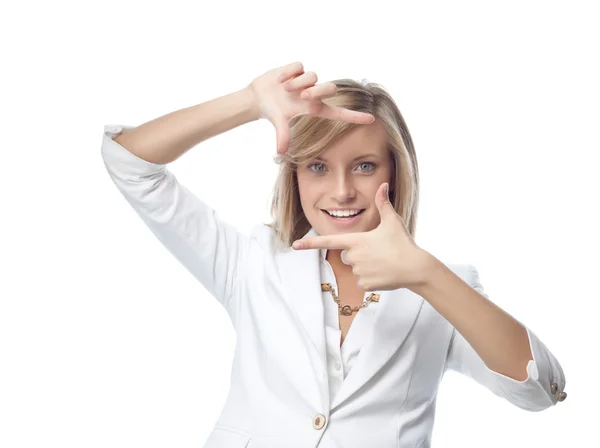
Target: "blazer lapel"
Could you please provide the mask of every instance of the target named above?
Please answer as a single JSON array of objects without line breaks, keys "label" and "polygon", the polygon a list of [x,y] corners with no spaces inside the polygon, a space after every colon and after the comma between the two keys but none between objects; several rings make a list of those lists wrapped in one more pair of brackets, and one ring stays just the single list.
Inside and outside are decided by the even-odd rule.
[{"label": "blazer lapel", "polygon": [[364,385],[380,370],[401,347],[416,322],[424,301],[422,297],[405,288],[380,292],[380,306],[377,312],[373,326],[362,347],[353,367],[344,380],[331,405],[331,410],[339,406]]},{"label": "blazer lapel", "polygon": [[[306,345],[309,357],[314,361],[317,375],[327,374],[325,330],[324,313],[320,280],[319,250],[295,250],[290,247],[278,253],[276,257],[287,298],[296,312],[302,325],[306,331],[305,335],[308,343]],[[328,405],[329,399],[329,392],[327,388],[327,381],[325,381],[326,388],[320,390],[323,405]],[[304,236],[317,236],[316,230],[312,229]],[[317,384],[323,383],[317,380]]]},{"label": "blazer lapel", "polygon": [[[373,326],[362,348],[352,369],[346,377],[329,408],[332,410],[340,405],[365,384],[384,366],[405,341],[417,318],[424,302],[422,297],[405,288],[380,292],[380,306]],[[317,363],[317,376],[328,372],[327,367],[324,313],[320,280],[319,249],[296,251],[289,247],[276,255],[287,296],[306,331],[308,356]],[[329,394],[327,380],[326,387],[321,389],[321,396],[324,404],[329,404]],[[318,235],[313,227],[303,238]]]}]

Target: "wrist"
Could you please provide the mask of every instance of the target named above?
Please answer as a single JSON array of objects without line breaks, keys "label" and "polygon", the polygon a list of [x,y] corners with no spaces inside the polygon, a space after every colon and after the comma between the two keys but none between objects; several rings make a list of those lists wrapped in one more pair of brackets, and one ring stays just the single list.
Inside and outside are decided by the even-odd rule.
[{"label": "wrist", "polygon": [[248,111],[250,119],[253,121],[256,121],[263,117],[259,106],[255,92],[251,85],[249,85],[240,90],[240,94],[244,97],[243,101]]},{"label": "wrist", "polygon": [[429,252],[423,249],[421,249],[419,253],[419,257],[416,257],[415,265],[418,266],[418,269],[421,274],[419,286],[428,286],[432,281],[439,268],[441,263],[439,259],[438,259]]}]

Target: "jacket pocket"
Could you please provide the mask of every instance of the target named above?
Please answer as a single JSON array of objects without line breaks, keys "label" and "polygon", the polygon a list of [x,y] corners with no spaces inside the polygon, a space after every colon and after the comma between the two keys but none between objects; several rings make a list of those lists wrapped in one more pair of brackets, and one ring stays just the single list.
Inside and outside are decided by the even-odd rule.
[{"label": "jacket pocket", "polygon": [[232,428],[216,425],[206,441],[203,448],[247,448],[252,438],[249,434]]}]

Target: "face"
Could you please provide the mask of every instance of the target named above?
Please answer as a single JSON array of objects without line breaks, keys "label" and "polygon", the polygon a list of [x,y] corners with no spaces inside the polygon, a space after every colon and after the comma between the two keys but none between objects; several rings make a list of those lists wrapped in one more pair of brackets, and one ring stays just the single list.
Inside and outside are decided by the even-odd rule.
[{"label": "face", "polygon": [[[298,166],[297,173],[301,203],[305,215],[318,234],[322,235],[364,232],[375,229],[380,224],[380,217],[375,202],[375,194],[383,182],[391,182],[392,174],[392,160],[387,145],[386,134],[382,125],[377,121],[371,125],[359,126],[324,151],[319,158],[308,161]],[[340,209],[360,212],[356,217],[338,218],[331,216],[329,212]]]}]

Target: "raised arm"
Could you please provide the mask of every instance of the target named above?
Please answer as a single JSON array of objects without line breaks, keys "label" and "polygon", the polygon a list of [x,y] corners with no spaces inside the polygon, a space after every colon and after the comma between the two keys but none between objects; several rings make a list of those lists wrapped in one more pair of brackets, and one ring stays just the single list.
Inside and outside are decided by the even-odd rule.
[{"label": "raised arm", "polygon": [[[304,73],[302,64],[295,63],[268,71],[254,80],[247,87],[230,94],[162,116],[136,127],[123,125],[105,126],[101,150],[106,168],[117,188],[163,245],[188,269],[227,310],[231,317],[235,318],[236,306],[231,299],[249,253],[255,247],[250,237],[239,232],[232,226],[220,220],[216,212],[179,182],[166,166],[201,142],[243,124],[266,117],[275,127],[277,132],[278,149],[285,152],[289,133],[288,121],[296,115],[309,114],[359,123],[372,121],[372,115],[326,105],[319,100],[335,93],[335,84],[332,92],[330,83],[315,87],[312,73]],[[309,93],[309,99],[300,99],[301,92]]]},{"label": "raised arm", "polygon": [[125,126],[105,126],[102,148],[102,154],[105,165],[115,185],[146,225],[164,246],[226,309],[232,318],[235,311],[230,299],[238,278],[245,255],[248,251],[250,242],[249,237],[220,219],[214,210],[180,183],[164,164],[154,164],[136,156],[111,138],[132,127]]},{"label": "raised arm", "polygon": [[113,140],[136,156],[151,163],[164,165],[173,162],[191,148],[208,139],[249,122],[260,119],[253,92],[247,87],[233,93],[196,105],[173,112],[150,121],[134,128],[129,127]]}]

